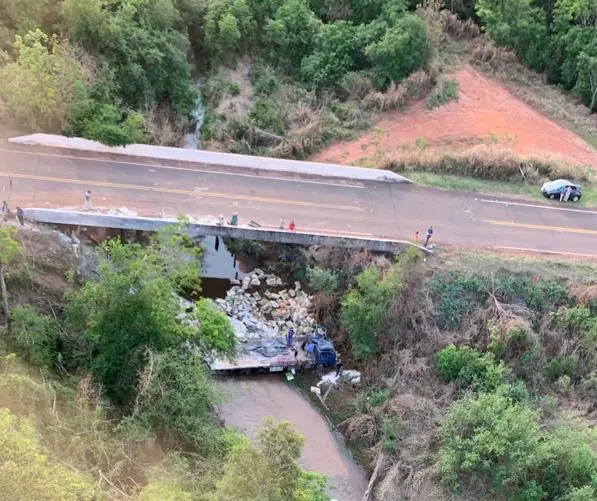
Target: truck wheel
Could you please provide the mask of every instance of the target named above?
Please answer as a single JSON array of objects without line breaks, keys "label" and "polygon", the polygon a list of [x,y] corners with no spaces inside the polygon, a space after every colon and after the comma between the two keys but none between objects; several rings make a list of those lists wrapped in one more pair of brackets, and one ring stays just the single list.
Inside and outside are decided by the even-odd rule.
[{"label": "truck wheel", "polygon": [[555,194],[550,194],[549,197],[550,200],[554,200],[556,198]]},{"label": "truck wheel", "polygon": [[578,195],[574,195],[576,196],[573,196],[572,201],[574,202],[578,202],[580,198]]}]

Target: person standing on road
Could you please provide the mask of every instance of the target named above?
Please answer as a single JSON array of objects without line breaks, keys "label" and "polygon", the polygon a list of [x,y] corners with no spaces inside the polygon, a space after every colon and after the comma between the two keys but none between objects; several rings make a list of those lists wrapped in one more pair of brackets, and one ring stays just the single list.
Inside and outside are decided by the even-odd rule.
[{"label": "person standing on road", "polygon": [[287,335],[287,345],[290,349],[293,345],[293,341],[295,333],[293,327],[290,327],[290,328]]},{"label": "person standing on road", "polygon": [[16,211],[17,218],[21,226],[24,226],[24,212],[22,208],[18,207],[17,206]]},{"label": "person standing on road", "polygon": [[289,224],[289,230],[292,232],[294,232],[296,227],[295,222],[294,220],[291,220]]},{"label": "person standing on road", "polygon": [[431,225],[427,230],[425,244],[424,242],[424,247],[427,247],[429,241],[433,234],[433,229]]},{"label": "person standing on road", "polygon": [[91,209],[92,205],[91,204],[91,192],[90,190],[86,190],[84,194],[84,209]]},{"label": "person standing on road", "polygon": [[284,218],[281,218],[279,224],[278,229],[280,230],[284,230],[285,226],[285,222]]}]

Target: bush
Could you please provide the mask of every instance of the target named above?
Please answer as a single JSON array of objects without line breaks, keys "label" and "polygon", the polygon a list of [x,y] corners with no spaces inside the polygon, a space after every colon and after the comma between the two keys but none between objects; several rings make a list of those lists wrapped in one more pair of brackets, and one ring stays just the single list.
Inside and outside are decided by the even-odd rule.
[{"label": "bush", "polygon": [[261,98],[256,101],[252,110],[250,111],[249,116],[253,124],[262,129],[281,135],[285,134],[287,129],[286,116],[279,104],[271,98]]},{"label": "bush", "polygon": [[384,404],[391,395],[391,390],[386,388],[387,389],[375,389],[371,391],[369,397],[369,401],[372,407],[378,407]]},{"label": "bush", "polygon": [[454,101],[458,101],[459,97],[459,85],[457,81],[453,80],[445,80],[447,81],[440,80],[436,86],[436,87],[427,100],[427,109],[433,109],[449,102]]},{"label": "bush", "polygon": [[372,65],[372,72],[378,87],[384,87],[394,81],[400,81],[406,77],[412,72],[423,67],[429,60],[431,45],[426,26],[423,20],[412,14],[406,14],[397,21],[385,34],[379,41],[371,44],[364,50]]},{"label": "bush", "polygon": [[90,501],[98,499],[98,494],[92,482],[83,475],[69,467],[55,464],[50,461],[46,452],[41,446],[38,433],[32,422],[26,419],[19,419],[7,409],[0,409],[0,497],[7,499],[61,501]]},{"label": "bush", "polygon": [[307,281],[310,288],[316,292],[325,292],[330,294],[338,289],[340,282],[339,276],[337,272],[326,268],[316,267],[309,267],[307,270]]},{"label": "bush", "polygon": [[453,272],[441,272],[435,274],[430,281],[429,286],[438,308],[438,316],[437,320],[439,328],[457,328],[461,323],[464,316],[471,311],[475,304],[480,304],[484,297],[488,286],[487,281],[484,277],[473,275],[464,275]]},{"label": "bush", "polygon": [[165,433],[175,433],[184,443],[191,443],[204,454],[215,453],[222,454],[221,450],[225,445],[219,432],[217,423],[211,410],[217,399],[216,390],[208,375],[202,357],[192,354],[183,354],[177,348],[160,353],[154,353],[149,356],[147,365],[141,374],[133,419],[145,425],[148,430],[154,429],[161,435]]},{"label": "bush", "polygon": [[14,349],[29,362],[35,366],[46,368],[52,367],[56,361],[57,345],[59,334],[58,327],[54,319],[48,316],[40,314],[30,306],[18,306],[11,309],[10,320],[10,326],[7,338],[10,345]]},{"label": "bush", "polygon": [[358,358],[365,358],[373,356],[378,352],[378,343],[383,333],[390,303],[392,298],[403,286],[395,271],[390,271],[383,277],[377,268],[370,267],[357,276],[357,285],[342,299],[341,308],[341,319],[350,336],[354,355]]},{"label": "bush", "polygon": [[[530,471],[545,461],[546,453],[540,446],[541,438],[540,429],[536,413],[524,405],[514,403],[507,397],[495,394],[483,394],[477,397],[468,396],[458,401],[450,408],[443,421],[441,429],[442,445],[438,467],[441,477],[445,484],[455,490],[463,477],[472,476],[486,484],[491,492],[500,494],[509,493],[508,499],[513,499],[516,494],[520,496],[531,491],[542,493],[541,489],[528,479]],[[520,497],[515,499],[543,499],[539,497]]]},{"label": "bush", "polygon": [[455,380],[480,391],[492,391],[499,387],[503,382],[503,378],[506,370],[503,364],[496,365],[492,354],[481,354],[477,351],[469,347],[463,346],[462,347],[451,344],[442,350],[439,354],[437,360],[437,369],[442,379],[447,382]]},{"label": "bush", "polygon": [[388,416],[384,416],[382,420],[382,449],[387,454],[397,454],[397,443],[403,439],[406,426],[406,423],[400,419]]},{"label": "bush", "polygon": [[563,376],[567,376],[573,380],[578,379],[579,373],[581,367],[578,358],[571,356],[559,356],[551,359],[546,365],[545,369],[548,380],[553,382],[558,380]]},{"label": "bush", "polygon": [[490,342],[487,348],[498,358],[508,360],[516,360],[528,352],[535,352],[539,350],[538,341],[535,335],[531,329],[525,322],[513,320],[503,325],[489,325],[490,335]]}]

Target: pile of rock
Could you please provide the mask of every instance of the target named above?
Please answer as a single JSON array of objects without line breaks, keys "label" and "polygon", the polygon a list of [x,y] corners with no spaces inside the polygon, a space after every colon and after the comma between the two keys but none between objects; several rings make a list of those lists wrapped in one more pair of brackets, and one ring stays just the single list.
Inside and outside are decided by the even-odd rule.
[{"label": "pile of rock", "polygon": [[256,269],[243,278],[242,282],[233,281],[233,286],[227,293],[226,299],[217,299],[216,303],[230,318],[239,339],[270,338],[287,334],[289,328],[293,327],[297,335],[306,334],[312,332],[315,321],[308,313],[311,302],[311,297],[303,291],[299,282],[295,282],[293,288],[285,288],[281,279],[275,275],[267,274],[260,269]]}]

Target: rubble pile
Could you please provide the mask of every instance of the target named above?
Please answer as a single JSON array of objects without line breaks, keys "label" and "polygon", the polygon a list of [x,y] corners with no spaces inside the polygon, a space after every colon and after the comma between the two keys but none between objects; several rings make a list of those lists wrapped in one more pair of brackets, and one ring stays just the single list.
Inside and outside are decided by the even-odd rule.
[{"label": "rubble pile", "polygon": [[229,316],[239,339],[243,341],[259,338],[272,338],[286,335],[289,328],[293,327],[297,336],[312,332],[315,321],[308,313],[312,298],[302,290],[299,282],[295,282],[294,287],[286,289],[281,279],[274,275],[268,274],[257,268],[240,281],[234,281],[225,299],[216,299],[217,305]]}]

